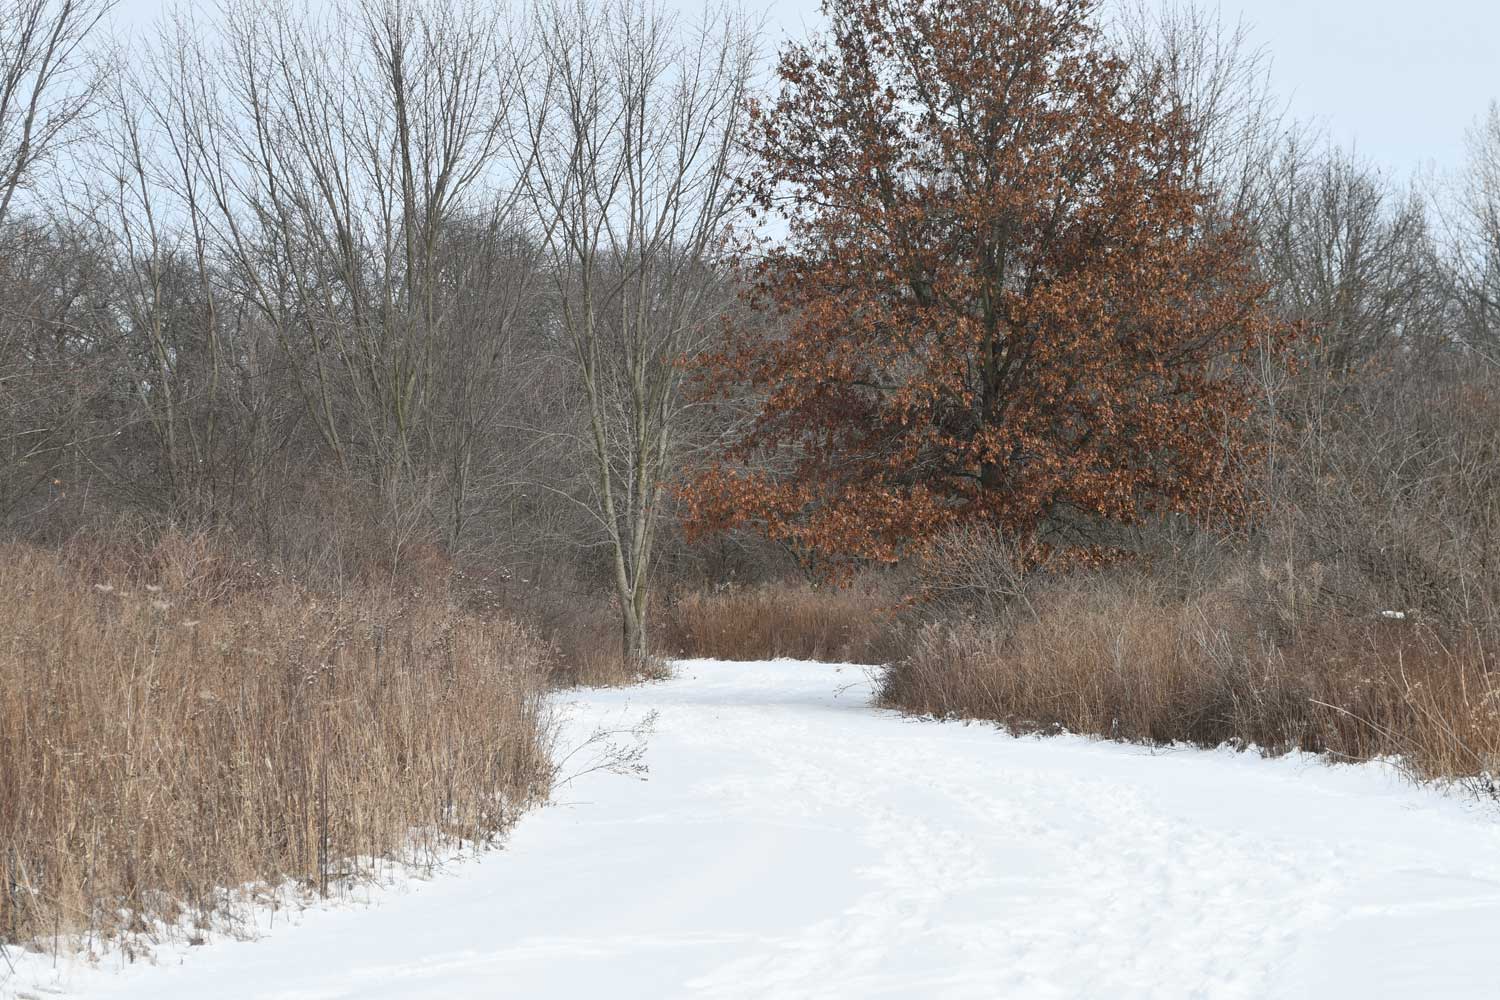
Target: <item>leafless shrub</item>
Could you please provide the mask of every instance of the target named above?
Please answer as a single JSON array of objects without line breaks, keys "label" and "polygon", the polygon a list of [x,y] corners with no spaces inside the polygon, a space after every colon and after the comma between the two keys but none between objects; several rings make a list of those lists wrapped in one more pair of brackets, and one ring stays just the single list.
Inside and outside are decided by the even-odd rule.
[{"label": "leafless shrub", "polygon": [[928,615],[950,619],[974,618],[992,622],[1012,619],[1017,615],[1035,615],[1029,599],[1044,576],[1045,568],[1036,548],[1024,541],[1003,536],[994,529],[980,526],[967,526],[943,535],[922,550],[916,561],[914,580],[917,598]]},{"label": "leafless shrub", "polygon": [[1286,579],[1300,579],[1303,590],[1296,619],[1314,622],[1327,615],[1350,618],[1385,610],[1412,612],[1448,630],[1500,636],[1500,571],[1492,554],[1500,547],[1500,512],[1496,499],[1500,481],[1500,395],[1492,373],[1468,367],[1411,370],[1404,362],[1343,389],[1336,398],[1273,428],[1272,455],[1263,486],[1262,513],[1251,544],[1261,563]]}]

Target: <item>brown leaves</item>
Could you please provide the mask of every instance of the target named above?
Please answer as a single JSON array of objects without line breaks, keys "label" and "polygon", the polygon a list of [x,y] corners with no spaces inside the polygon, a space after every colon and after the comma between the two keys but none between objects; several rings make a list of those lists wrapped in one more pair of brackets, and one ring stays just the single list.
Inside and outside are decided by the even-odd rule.
[{"label": "brown leaves", "polygon": [[1092,552],[1092,529],[1169,512],[1207,518],[1235,512],[1238,481],[1251,457],[1241,419],[1249,406],[1241,371],[1250,352],[1288,337],[1263,310],[1243,233],[1207,223],[1210,192],[1198,188],[1183,158],[1195,138],[1151,80],[1113,56],[1094,26],[1093,0],[830,0],[831,36],[783,55],[780,91],[753,125],[759,165],[749,183],[759,203],[784,217],[787,235],[745,261],[753,302],[782,319],[778,333],[748,336],[708,363],[717,392],[754,391],[766,401],[732,456],[767,466],[753,473],[711,468],[685,491],[700,529],[747,523],[825,556],[891,560],[940,529],[974,520]]}]

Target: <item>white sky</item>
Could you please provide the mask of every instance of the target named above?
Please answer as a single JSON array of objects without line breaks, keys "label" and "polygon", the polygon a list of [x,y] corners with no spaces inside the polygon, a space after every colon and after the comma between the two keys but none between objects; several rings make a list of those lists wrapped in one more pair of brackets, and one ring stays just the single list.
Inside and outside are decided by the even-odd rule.
[{"label": "white sky", "polygon": [[[1274,83],[1298,118],[1317,120],[1334,140],[1355,146],[1362,155],[1400,179],[1425,166],[1450,171],[1463,163],[1465,130],[1500,93],[1500,0],[1221,0],[1226,20],[1242,15],[1255,27],[1255,38],[1272,54]],[[746,0],[752,7],[762,3],[768,10],[771,30],[780,39],[818,24],[818,0]],[[121,0],[119,19],[123,27],[145,26],[168,5],[169,0]],[[686,12],[698,7],[687,0],[675,0]]]}]

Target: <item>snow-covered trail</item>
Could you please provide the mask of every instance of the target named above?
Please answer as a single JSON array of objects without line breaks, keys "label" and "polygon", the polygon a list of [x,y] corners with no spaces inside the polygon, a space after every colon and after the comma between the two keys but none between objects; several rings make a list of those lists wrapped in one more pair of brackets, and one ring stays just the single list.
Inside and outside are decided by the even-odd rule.
[{"label": "snow-covered trail", "polygon": [[1304,759],[1267,760],[1228,752],[1152,751],[1073,739],[1012,739],[989,727],[912,721],[869,708],[869,683],[860,668],[797,663],[681,663],[675,681],[636,689],[582,693],[569,706],[571,732],[627,727],[654,710],[646,779],[594,771],[560,790],[557,804],[523,820],[504,850],[456,866],[410,892],[386,893],[371,907],[314,910],[254,943],[225,942],[188,950],[180,964],[69,973],[63,982],[75,995],[144,998],[529,998],[792,997],[1257,998],[1500,997],[1500,812],[1408,786],[1381,767],[1332,768]]}]

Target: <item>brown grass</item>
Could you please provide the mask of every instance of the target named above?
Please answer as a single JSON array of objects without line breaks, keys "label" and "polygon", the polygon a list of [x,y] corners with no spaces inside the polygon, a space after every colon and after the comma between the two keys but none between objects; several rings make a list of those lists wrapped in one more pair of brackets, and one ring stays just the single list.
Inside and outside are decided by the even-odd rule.
[{"label": "brown grass", "polygon": [[880,663],[891,649],[891,626],[897,600],[871,581],[841,588],[785,583],[683,595],[665,609],[657,633],[659,647],[679,655],[734,660],[789,658],[841,662]]},{"label": "brown grass", "polygon": [[629,662],[622,656],[622,623],[619,609],[609,599],[594,592],[539,588],[510,596],[507,609],[532,626],[554,652],[554,667],[550,679],[553,684],[563,687],[618,687],[664,678],[670,671],[664,660],[654,660],[644,666]]},{"label": "brown grass", "polygon": [[510,623],[465,615],[437,596],[397,596],[371,588],[337,597],[314,594],[216,550],[206,539],[170,536],[131,557],[110,546],[75,545],[63,553],[14,544],[0,550],[0,940],[32,942],[55,934],[144,932],[156,921],[210,920],[227,887],[292,879],[324,892],[352,871],[350,859],[364,857],[420,862],[461,842],[488,840],[506,829],[520,810],[547,794],[551,773],[545,691],[549,651],[529,630]]},{"label": "brown grass", "polygon": [[1270,753],[1301,749],[1357,760],[1396,754],[1420,777],[1466,778],[1488,783],[1500,766],[1500,677],[1480,642],[1450,638],[1415,621],[1326,619],[1283,631],[1268,626],[1266,609],[1241,581],[1183,597],[1143,574],[1105,574],[1067,580],[1030,594],[1009,620],[932,623],[915,634],[907,656],[887,672],[881,696],[884,703],[913,713],[991,719],[1017,731],[1068,731],[1127,741],[1254,745]]}]

